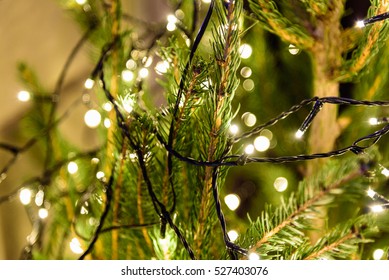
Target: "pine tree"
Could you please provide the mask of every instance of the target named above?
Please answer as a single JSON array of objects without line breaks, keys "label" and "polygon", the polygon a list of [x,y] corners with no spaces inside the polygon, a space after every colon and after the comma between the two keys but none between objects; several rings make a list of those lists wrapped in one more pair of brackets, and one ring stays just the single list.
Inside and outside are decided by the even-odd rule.
[{"label": "pine tree", "polygon": [[[381,247],[387,255],[388,228],[386,191],[388,171],[384,166],[388,155],[385,143],[389,129],[387,116],[388,52],[386,39],[388,26],[384,16],[376,20],[365,20],[363,28],[347,25],[346,18],[354,1],[323,1],[213,0],[207,5],[199,1],[170,1],[172,12],[165,26],[143,22],[126,13],[120,0],[86,2],[79,5],[69,0],[58,0],[79,23],[84,34],[69,56],[54,90],[47,90],[26,63],[19,66],[20,76],[32,97],[33,107],[23,120],[29,129],[26,144],[20,147],[0,142],[0,148],[13,156],[2,170],[2,183],[17,157],[34,147],[41,151],[42,176],[27,179],[10,194],[0,198],[2,204],[19,196],[30,215],[33,228],[22,257],[36,259],[248,259],[370,259],[374,250]],[[58,111],[64,79],[75,55],[84,44],[89,44],[94,67],[79,97],[64,114]],[[88,108],[85,124],[98,130],[102,146],[95,150],[81,150],[63,137],[59,125],[79,104]],[[383,0],[371,0],[366,19],[387,12],[389,3]],[[153,37],[148,45],[139,39],[139,25],[144,26]],[[163,98],[161,105],[155,103],[154,70],[150,65],[155,65],[159,85],[158,92]],[[221,199],[230,193],[241,205],[235,212],[230,210],[230,201]]]}]

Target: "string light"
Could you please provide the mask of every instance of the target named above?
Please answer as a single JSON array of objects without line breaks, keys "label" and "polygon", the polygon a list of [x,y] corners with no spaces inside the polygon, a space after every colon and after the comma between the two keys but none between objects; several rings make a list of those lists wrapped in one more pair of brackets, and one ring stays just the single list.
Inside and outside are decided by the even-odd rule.
[{"label": "string light", "polygon": [[356,23],[356,27],[361,28],[365,27],[365,26],[376,22],[385,20],[385,19],[389,18],[389,12],[385,12],[387,13],[380,14],[366,19],[357,21]]},{"label": "string light", "polygon": [[89,78],[85,81],[84,86],[86,89],[92,89],[94,85],[95,81]]},{"label": "string light", "polygon": [[273,185],[275,189],[279,192],[283,192],[287,189],[288,185],[288,180],[286,178],[282,177],[277,177],[279,178],[276,178]]},{"label": "string light", "polygon": [[253,154],[255,149],[254,145],[250,144],[246,146],[245,151],[246,154],[249,155]]},{"label": "string light", "polygon": [[249,92],[253,90],[255,86],[255,84],[253,80],[251,79],[246,79],[243,83],[242,85],[245,90]]},{"label": "string light", "polygon": [[27,188],[24,188],[20,190],[19,197],[20,200],[23,205],[26,205],[30,204],[31,200],[32,194],[31,190]]},{"label": "string light", "polygon": [[71,174],[75,174],[78,170],[78,166],[76,162],[71,161],[71,162],[68,163],[67,168],[68,172]]},{"label": "string light", "polygon": [[381,205],[374,205],[370,207],[373,212],[376,213],[380,213],[384,211],[384,207]]},{"label": "string light", "polygon": [[149,74],[149,70],[146,68],[142,68],[139,72],[139,76],[144,79],[145,78],[147,78]]},{"label": "string light", "polygon": [[35,204],[39,207],[43,205],[44,199],[44,194],[43,190],[40,190],[36,193],[35,198]]},{"label": "string light", "polygon": [[168,15],[167,18],[168,22],[166,27],[168,31],[174,31],[176,28],[176,24],[178,20],[174,15]]},{"label": "string light", "polygon": [[230,133],[234,135],[236,135],[238,133],[239,129],[239,128],[236,124],[232,124],[229,128]]},{"label": "string light", "polygon": [[225,196],[224,200],[227,206],[230,210],[234,211],[239,207],[240,203],[240,197],[238,195],[234,194],[229,194]]},{"label": "string light", "polygon": [[75,0],[77,4],[82,5],[86,4],[87,2],[87,0]]},{"label": "string light", "polygon": [[380,167],[382,167],[381,174],[385,176],[385,177],[389,177],[389,170],[386,168],[382,166]]},{"label": "string light", "polygon": [[299,54],[300,50],[301,49],[298,49],[295,45],[291,44],[290,44],[288,48],[290,54],[295,55]]},{"label": "string light", "polygon": [[384,250],[380,249],[376,249],[373,253],[373,258],[374,260],[378,260],[382,259],[382,258],[384,255]]},{"label": "string light", "polygon": [[104,103],[102,107],[105,111],[109,112],[113,109],[113,105],[109,102],[105,102],[107,103]]},{"label": "string light", "polygon": [[18,100],[22,102],[26,102],[30,100],[31,99],[31,95],[28,91],[22,90],[23,91],[19,91],[17,95]]},{"label": "string light", "polygon": [[131,82],[134,78],[134,73],[130,70],[126,69],[128,70],[123,70],[121,74],[122,80],[125,82]]},{"label": "string light", "polygon": [[96,178],[100,180],[101,180],[105,177],[105,173],[102,171],[98,171],[96,174]]},{"label": "string light", "polygon": [[246,44],[242,44],[239,48],[239,53],[241,58],[243,59],[247,59],[251,56],[253,51],[251,46],[250,45],[245,43]]},{"label": "string light", "polygon": [[168,70],[170,66],[168,62],[166,61],[159,61],[156,65],[155,70],[157,74],[161,75],[167,73]]},{"label": "string light", "polygon": [[211,3],[212,0],[202,0],[203,3]]},{"label": "string light", "polygon": [[232,242],[236,241],[237,240],[239,236],[238,232],[234,230],[230,230],[228,233],[228,236]]},{"label": "string light", "polygon": [[270,140],[265,136],[259,136],[255,138],[254,142],[254,146],[257,151],[262,152],[263,152],[269,149],[270,145]]},{"label": "string light", "polygon": [[46,219],[48,216],[48,210],[44,208],[40,208],[38,211],[38,216],[42,219]]},{"label": "string light", "polygon": [[386,123],[389,123],[389,118],[385,117],[381,117],[383,118],[370,118],[369,120],[369,124],[372,125],[378,125]]},{"label": "string light", "polygon": [[302,138],[302,137],[312,122],[313,120],[323,107],[323,103],[319,100],[315,100],[317,101],[315,102],[312,109],[309,114],[304,121],[294,136],[298,139]]},{"label": "string light", "polygon": [[103,123],[104,125],[104,127],[109,128],[111,127],[111,122],[109,118],[105,118]]},{"label": "string light", "polygon": [[260,260],[260,259],[259,255],[253,252],[249,254],[248,257],[249,260]]},{"label": "string light", "polygon": [[126,68],[130,70],[135,70],[137,68],[137,64],[133,59],[129,59],[126,63]]},{"label": "string light", "polygon": [[69,246],[72,252],[76,254],[80,254],[83,253],[83,249],[82,249],[80,241],[76,238],[74,238],[70,241]]},{"label": "string light", "polygon": [[84,116],[84,120],[86,125],[91,128],[95,128],[100,124],[101,120],[101,116],[99,112],[97,110],[91,109],[92,110],[88,110]]},{"label": "string light", "polygon": [[242,119],[245,125],[249,127],[250,127],[254,126],[257,120],[256,116],[253,114],[249,112],[247,112],[242,115]]}]

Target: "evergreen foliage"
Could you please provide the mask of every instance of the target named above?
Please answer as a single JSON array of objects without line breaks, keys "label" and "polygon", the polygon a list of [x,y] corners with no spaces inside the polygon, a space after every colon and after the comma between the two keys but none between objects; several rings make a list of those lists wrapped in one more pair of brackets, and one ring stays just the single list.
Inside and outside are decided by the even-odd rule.
[{"label": "evergreen foliage", "polygon": [[[213,0],[206,11],[199,1],[170,1],[174,11],[180,9],[186,16],[176,21],[177,31],[169,32],[162,28],[146,25],[154,36],[149,45],[141,45],[137,36],[138,21],[125,13],[120,0],[90,1],[83,8],[69,0],[60,0],[61,4],[74,16],[85,33],[73,50],[73,55],[87,41],[95,67],[89,76],[94,83],[93,89],[84,89],[82,96],[61,116],[57,110],[64,80],[74,55],[70,56],[54,90],[47,90],[39,84],[39,79],[27,65],[21,63],[19,71],[26,88],[34,94],[32,110],[25,116],[24,125],[29,127],[27,144],[21,148],[1,143],[0,147],[16,156],[36,145],[43,170],[41,176],[28,180],[0,202],[9,201],[23,188],[30,188],[36,198],[42,190],[44,202],[40,206],[27,205],[28,212],[35,213],[42,207],[47,207],[50,216],[44,220],[32,214],[33,230],[22,257],[36,259],[245,259],[253,252],[265,259],[368,259],[376,245],[388,241],[387,214],[368,214],[366,193],[371,188],[383,192],[387,181],[378,174],[388,155],[388,149],[377,140],[385,141],[388,125],[374,131],[361,124],[371,112],[387,114],[388,101],[374,103],[374,99],[386,100],[388,53],[386,46],[387,23],[383,21],[361,30],[341,26],[346,1],[293,1],[239,0],[231,1]],[[58,124],[80,104],[97,109],[110,126],[98,128],[102,144],[97,150],[81,151],[63,137]],[[164,102],[158,108],[153,101],[155,96],[148,80],[141,75],[152,57],[167,64],[159,81]],[[319,102],[324,107],[310,127],[311,132],[306,142],[289,140],[309,112],[302,112],[307,105]],[[262,124],[234,136],[229,130],[241,110],[253,111]],[[272,127],[271,149],[255,157],[243,151],[251,139],[266,132]],[[244,213],[231,213],[222,201],[222,195],[229,191],[244,193],[251,207],[243,208]],[[280,195],[270,186],[280,174],[288,174],[289,189]],[[373,16],[387,10],[387,1],[372,0],[368,16]],[[248,61],[241,58],[241,46],[244,41],[250,43],[253,49],[253,60]],[[248,79],[242,73],[244,67],[251,67],[256,85],[254,90],[243,86]],[[129,60],[134,78],[127,82],[119,78]],[[236,241],[231,240],[227,231],[233,227],[239,229],[240,235]],[[294,58],[286,51],[291,43],[302,52]],[[77,162],[78,173],[68,172],[68,163]],[[341,86],[352,82],[353,91],[343,94]],[[243,182],[253,184],[255,190],[244,189]],[[12,159],[2,172],[6,173],[13,163]],[[112,110],[102,109],[108,103]],[[366,101],[354,102],[350,97]]]}]

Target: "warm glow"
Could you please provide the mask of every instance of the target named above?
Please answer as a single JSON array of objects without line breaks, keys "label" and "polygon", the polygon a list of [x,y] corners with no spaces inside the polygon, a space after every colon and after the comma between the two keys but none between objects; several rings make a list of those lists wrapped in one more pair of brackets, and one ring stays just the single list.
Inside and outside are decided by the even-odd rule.
[{"label": "warm glow", "polygon": [[385,177],[389,177],[389,170],[387,168],[383,167],[381,171],[381,174],[385,176]]},{"label": "warm glow", "polygon": [[84,86],[86,89],[92,89],[94,85],[94,80],[93,80],[89,78],[85,81]]},{"label": "warm glow", "polygon": [[239,127],[237,125],[233,124],[229,127],[229,129],[230,133],[234,135],[238,133],[239,129]]},{"label": "warm glow", "polygon": [[31,94],[27,91],[23,91],[25,90],[18,92],[17,96],[18,100],[22,102],[26,102],[30,100],[31,98]]},{"label": "warm glow", "polygon": [[91,109],[92,110],[88,110],[84,116],[84,120],[86,125],[91,128],[95,128],[100,124],[101,120],[101,116],[99,112],[97,110]]},{"label": "warm glow", "polygon": [[234,211],[239,207],[240,203],[240,199],[238,195],[234,194],[227,194],[229,195],[225,196],[224,200],[227,206],[230,210]]},{"label": "warm glow", "polygon": [[44,191],[42,190],[40,190],[36,193],[35,198],[35,204],[39,207],[43,205],[44,199]]},{"label": "warm glow", "polygon": [[277,177],[279,178],[276,178],[273,185],[275,189],[279,192],[282,192],[286,190],[288,186],[288,180],[286,178],[282,177]]},{"label": "warm glow", "polygon": [[130,70],[123,70],[121,76],[123,81],[126,82],[130,82],[132,81],[134,77],[134,73]]},{"label": "warm glow", "polygon": [[243,122],[244,122],[246,126],[250,127],[254,126],[257,120],[256,116],[253,114],[249,112],[247,112],[242,115]]},{"label": "warm glow", "polygon": [[126,68],[130,70],[135,70],[137,66],[137,64],[133,59],[129,59],[126,63]]},{"label": "warm glow", "polygon": [[245,149],[245,153],[249,155],[253,154],[255,149],[254,145],[250,144],[248,145],[247,145]]},{"label": "warm glow", "polygon": [[304,131],[303,131],[299,129],[295,134],[295,136],[297,139],[301,139],[304,134]]},{"label": "warm glow", "polygon": [[38,212],[38,216],[42,219],[44,219],[48,217],[48,210],[44,208],[40,208]]},{"label": "warm glow", "polygon": [[87,0],[75,0],[76,3],[80,5],[82,5],[86,4]]},{"label": "warm glow", "polygon": [[113,109],[113,105],[109,102],[105,102],[107,103],[104,103],[102,107],[105,111],[109,112]]},{"label": "warm glow", "polygon": [[77,163],[76,163],[72,161],[68,163],[67,168],[67,169],[70,174],[74,174],[78,171],[78,167]]},{"label": "warm glow", "polygon": [[236,241],[239,236],[240,235],[236,232],[238,231],[232,230],[231,229],[228,233],[228,235],[230,239],[232,242]]},{"label": "warm glow", "polygon": [[374,198],[374,197],[376,193],[376,192],[371,189],[370,188],[367,192],[367,194],[370,198]]},{"label": "warm glow", "polygon": [[245,67],[242,68],[240,72],[241,76],[245,78],[249,78],[252,74],[252,71],[250,67],[245,66]]},{"label": "warm glow", "polygon": [[254,81],[251,79],[246,79],[243,83],[242,85],[244,89],[244,90],[248,91],[252,91],[254,89],[255,85]]},{"label": "warm glow", "polygon": [[106,118],[105,118],[103,123],[106,128],[107,128],[111,127],[111,123],[110,119]]},{"label": "warm glow", "polygon": [[139,72],[139,76],[142,78],[144,78],[148,77],[149,73],[149,70],[146,68],[142,68]]},{"label": "warm glow", "polygon": [[81,245],[78,239],[77,238],[73,238],[70,243],[69,245],[72,252],[76,254],[80,254],[83,253],[83,248],[82,250]]},{"label": "warm glow", "polygon": [[19,198],[20,200],[23,205],[28,205],[31,201],[31,199],[32,193],[30,189],[23,188],[20,192],[19,194]]},{"label": "warm glow", "polygon": [[384,211],[384,208],[380,205],[373,205],[372,207],[371,205],[371,210],[375,213],[379,213]]},{"label": "warm glow", "polygon": [[239,48],[239,53],[241,57],[241,58],[245,59],[249,58],[252,54],[253,51],[251,46],[247,44],[242,44]]},{"label": "warm glow", "polygon": [[155,69],[157,74],[161,75],[165,73],[167,73],[167,72],[169,68],[169,63],[166,61],[159,61],[156,66]]},{"label": "warm glow", "polygon": [[290,54],[295,55],[296,55],[300,52],[300,48],[299,50],[295,45],[291,44],[290,44],[288,49]]},{"label": "warm glow", "polygon": [[270,146],[270,140],[265,136],[259,136],[255,138],[254,142],[254,146],[257,151],[262,152],[268,150]]},{"label": "warm glow", "polygon": [[361,28],[365,27],[365,24],[363,20],[360,20],[356,22],[356,27]]},{"label": "warm glow", "polygon": [[373,253],[373,258],[374,260],[378,260],[382,259],[382,258],[384,255],[384,250],[380,249],[376,249]]},{"label": "warm glow", "polygon": [[378,119],[376,118],[370,118],[369,120],[369,124],[372,125],[377,125],[378,123]]},{"label": "warm glow", "polygon": [[104,178],[105,176],[104,172],[102,171],[98,171],[96,174],[96,178],[100,180]]},{"label": "warm glow", "polygon": [[250,253],[248,257],[249,260],[259,260],[260,258],[258,254],[254,253]]}]

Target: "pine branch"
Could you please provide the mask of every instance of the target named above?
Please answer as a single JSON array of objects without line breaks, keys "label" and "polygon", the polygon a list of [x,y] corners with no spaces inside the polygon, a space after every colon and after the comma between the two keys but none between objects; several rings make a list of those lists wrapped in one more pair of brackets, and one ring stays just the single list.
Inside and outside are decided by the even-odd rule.
[{"label": "pine branch", "polygon": [[264,22],[266,27],[270,32],[274,33],[280,37],[284,41],[304,49],[309,49],[314,45],[314,40],[309,33],[306,32],[303,28],[292,22],[284,16],[282,14],[274,1],[260,0],[250,0],[249,2],[252,10],[259,19]]}]

